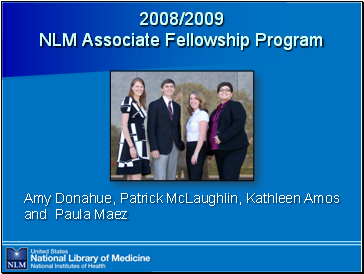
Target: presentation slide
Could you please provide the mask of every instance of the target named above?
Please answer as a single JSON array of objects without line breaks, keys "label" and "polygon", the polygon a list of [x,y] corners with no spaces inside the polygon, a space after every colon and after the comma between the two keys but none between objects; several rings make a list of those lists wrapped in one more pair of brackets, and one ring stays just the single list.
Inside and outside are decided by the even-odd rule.
[{"label": "presentation slide", "polygon": [[356,272],[362,269],[362,2],[141,2],[2,2],[2,52],[1,123],[2,127],[1,208],[1,272],[23,272],[230,271],[285,271]]}]

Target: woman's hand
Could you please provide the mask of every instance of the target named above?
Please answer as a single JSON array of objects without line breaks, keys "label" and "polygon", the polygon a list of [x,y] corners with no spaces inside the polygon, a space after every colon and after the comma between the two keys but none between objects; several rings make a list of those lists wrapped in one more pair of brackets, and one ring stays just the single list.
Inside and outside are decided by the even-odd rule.
[{"label": "woman's hand", "polygon": [[131,147],[130,150],[130,154],[133,159],[136,159],[137,157],[137,153],[135,147]]},{"label": "woman's hand", "polygon": [[215,139],[215,143],[219,145],[221,142],[218,137],[219,136],[215,136],[214,139]]},{"label": "woman's hand", "polygon": [[212,155],[208,155],[207,157],[209,161],[211,161],[213,157]]},{"label": "woman's hand", "polygon": [[191,159],[191,161],[192,165],[198,164],[197,163],[198,157],[198,153],[197,155],[195,154],[194,154]]}]

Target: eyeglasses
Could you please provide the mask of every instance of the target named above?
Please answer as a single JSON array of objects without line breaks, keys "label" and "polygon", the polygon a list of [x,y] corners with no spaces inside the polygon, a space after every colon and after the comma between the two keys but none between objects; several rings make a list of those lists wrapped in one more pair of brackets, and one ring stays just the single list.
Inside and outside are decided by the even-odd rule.
[{"label": "eyeglasses", "polygon": [[231,90],[229,89],[220,89],[219,92],[231,92]]}]

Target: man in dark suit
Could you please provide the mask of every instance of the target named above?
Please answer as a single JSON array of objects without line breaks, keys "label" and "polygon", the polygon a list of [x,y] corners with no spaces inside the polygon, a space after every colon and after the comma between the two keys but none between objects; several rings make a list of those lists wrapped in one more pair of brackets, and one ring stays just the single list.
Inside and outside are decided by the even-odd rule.
[{"label": "man in dark suit", "polygon": [[165,79],[161,85],[161,91],[163,92],[163,96],[159,99],[150,103],[148,113],[148,136],[150,148],[153,159],[153,168],[154,180],[175,180],[179,155],[179,151],[183,151],[185,147],[181,139],[181,129],[180,120],[181,112],[180,105],[172,101],[172,97],[175,90],[175,85],[174,81],[170,79]]}]

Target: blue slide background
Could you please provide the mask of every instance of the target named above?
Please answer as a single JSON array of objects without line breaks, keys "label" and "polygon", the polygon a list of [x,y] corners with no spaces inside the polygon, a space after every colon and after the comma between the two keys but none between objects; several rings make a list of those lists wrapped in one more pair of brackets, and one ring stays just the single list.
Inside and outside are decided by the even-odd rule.
[{"label": "blue slide background", "polygon": [[[3,3],[2,126],[2,180],[2,270],[5,271],[5,251],[7,247],[35,249],[61,248],[78,255],[138,254],[152,257],[150,263],[106,263],[106,271],[293,271],[359,271],[361,267],[361,20],[361,3],[178,3]],[[248,182],[152,182],[110,182],[110,70],[254,70],[255,148],[255,180]],[[165,195],[169,193],[208,195],[227,193],[238,195],[242,205],[219,204],[214,207],[204,204],[120,204],[120,193]],[[223,12],[225,20],[223,26],[177,26],[139,26],[143,12]],[[168,31],[184,36],[188,33],[205,36],[237,34],[249,36],[251,45],[243,51],[235,47],[215,48],[180,48],[174,43],[168,49],[163,42]],[[103,36],[148,35],[160,37],[161,45],[157,48],[116,48],[81,46],[84,33]],[[273,36],[323,36],[325,47],[295,48],[289,51],[262,43],[258,49],[255,45],[255,33],[262,33]],[[68,221],[55,219],[56,208],[67,210],[128,210],[128,221]],[[59,192],[70,195],[87,194],[112,195],[116,205],[101,205],[55,204],[54,195]],[[247,193],[265,194],[301,195],[301,204],[245,204]],[[78,48],[39,47],[39,33],[56,33],[61,42],[62,33],[78,33]],[[313,195],[340,195],[340,204],[303,204],[307,192]],[[27,193],[52,195],[53,199],[48,207],[23,203]],[[45,210],[49,213],[47,220],[26,221],[23,213],[28,210]]]}]

